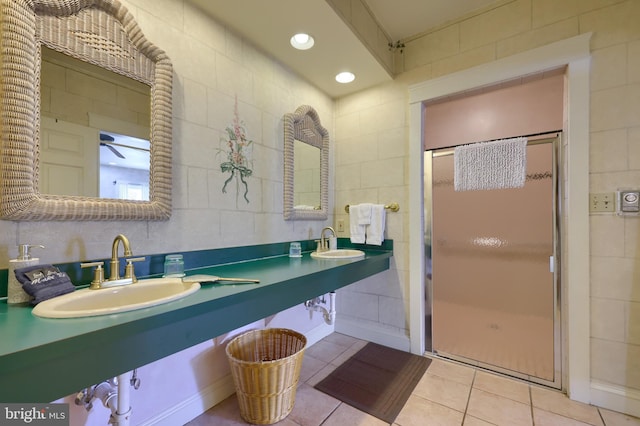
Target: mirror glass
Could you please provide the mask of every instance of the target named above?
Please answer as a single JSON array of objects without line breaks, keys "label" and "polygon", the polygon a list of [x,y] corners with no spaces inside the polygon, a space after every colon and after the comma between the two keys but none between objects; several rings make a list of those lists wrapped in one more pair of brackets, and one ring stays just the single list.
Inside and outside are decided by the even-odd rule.
[{"label": "mirror glass", "polygon": [[0,65],[0,129],[2,140],[0,149],[0,218],[12,220],[166,220],[171,216],[172,68],[171,62],[164,52],[147,40],[131,14],[120,2],[63,0],[3,1],[3,14],[7,19],[0,20],[0,44],[5,47]]},{"label": "mirror glass", "polygon": [[328,132],[321,124],[317,112],[310,106],[302,105],[293,113],[284,115],[284,166],[284,216],[286,220],[323,220],[328,218],[328,172],[329,138]]},{"label": "mirror glass", "polygon": [[150,161],[150,140],[137,138],[132,136],[102,131],[100,135],[99,170],[99,198],[106,198],[128,200],[149,201]]},{"label": "mirror glass", "polygon": [[294,140],[294,209],[321,210],[321,186],[320,182],[321,172],[320,166],[321,162],[320,148],[303,142],[299,140]]},{"label": "mirror glass", "polygon": [[150,138],[150,86],[113,72],[42,46],[41,51],[40,107],[41,127],[39,191],[44,194],[68,195],[149,201]]}]

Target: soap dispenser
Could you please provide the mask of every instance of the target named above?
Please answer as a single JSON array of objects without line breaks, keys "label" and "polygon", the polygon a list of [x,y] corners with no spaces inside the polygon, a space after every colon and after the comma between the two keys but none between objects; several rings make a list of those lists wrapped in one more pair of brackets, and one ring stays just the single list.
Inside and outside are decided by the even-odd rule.
[{"label": "soap dispenser", "polygon": [[21,284],[16,277],[15,270],[26,267],[36,265],[39,263],[39,258],[31,258],[31,247],[45,248],[41,245],[20,244],[18,247],[18,257],[9,261],[8,278],[8,293],[7,304],[19,304],[29,302],[33,298],[24,291]]}]

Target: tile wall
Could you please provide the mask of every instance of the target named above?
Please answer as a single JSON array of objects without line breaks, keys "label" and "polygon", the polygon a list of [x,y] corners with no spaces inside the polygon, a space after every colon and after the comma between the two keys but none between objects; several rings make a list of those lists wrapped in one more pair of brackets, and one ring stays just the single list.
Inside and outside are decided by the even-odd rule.
[{"label": "tile wall", "polygon": [[[167,51],[174,65],[174,203],[172,219],[166,222],[78,223],[0,221],[0,268],[6,268],[8,259],[16,256],[13,248],[18,242],[42,243],[48,247],[40,257],[47,262],[66,262],[105,257],[115,234],[122,232],[129,236],[136,254],[201,249],[313,238],[326,223],[282,221],[282,115],[303,104],[313,104],[333,138],[332,162],[335,166],[335,198],[329,202],[334,214],[327,223],[348,219],[343,205],[363,202],[400,203],[401,212],[388,214],[386,237],[394,239],[394,258],[391,270],[342,290],[338,299],[339,319],[353,329],[391,336],[401,344],[408,344],[409,299],[408,218],[406,208],[408,201],[408,86],[582,33],[592,32],[590,192],[609,192],[621,187],[640,187],[640,2],[633,0],[516,0],[499,2],[497,7],[432,30],[407,44],[402,57],[397,53],[395,66],[400,75],[393,82],[335,101],[330,99],[183,0],[123,0],[148,38]],[[591,378],[628,390],[640,390],[640,218],[609,215],[591,215]],[[188,350],[146,368],[146,382],[134,398],[155,402],[138,410],[137,422],[157,416],[161,407],[177,403],[224,376],[224,364],[216,340]],[[221,189],[226,176],[220,172],[220,137],[231,122],[237,97],[239,113],[254,140],[254,174],[251,181],[248,205],[233,189],[223,194]],[[104,424],[104,417],[90,415],[85,424]],[[303,312],[293,312],[295,318],[307,318]],[[171,392],[150,391],[154,386]]]},{"label": "tile wall", "polygon": [[[336,219],[349,219],[340,209],[343,204],[368,201],[386,203],[394,199],[405,205],[410,182],[407,175],[408,117],[406,105],[409,85],[452,73],[584,33],[592,32],[590,160],[590,193],[611,192],[623,187],[640,188],[640,48],[640,2],[632,0],[608,0],[596,1],[515,0],[500,2],[483,12],[425,32],[422,36],[407,42],[404,54],[396,54],[396,70],[400,73],[393,83],[339,99],[336,104]],[[591,378],[639,402],[637,395],[640,383],[640,217],[619,217],[613,214],[592,214],[590,218]],[[375,333],[396,333],[399,339],[408,335],[408,257],[407,246],[409,234],[407,211],[391,214],[387,234],[394,239],[395,270],[385,282],[372,278],[344,290],[339,318]]]},{"label": "tile wall", "polygon": [[[313,105],[333,139],[333,101],[315,88],[197,9],[191,3],[181,0],[122,0],[123,4],[135,18],[147,38],[166,52],[173,62],[173,206],[171,220],[158,222],[28,222],[0,221],[0,268],[7,269],[9,258],[15,258],[18,243],[44,244],[47,248],[37,253],[43,263],[75,262],[108,257],[114,237],[121,232],[129,237],[134,255],[174,252],[309,239],[319,235],[323,226],[332,222],[308,221],[285,222],[283,218],[283,116],[303,104]],[[134,407],[132,425],[164,417],[201,409],[203,405],[214,403],[230,389],[227,360],[222,346],[236,331],[140,368],[138,373],[143,385],[131,394]],[[221,191],[228,174],[220,172],[220,163],[225,161],[224,145],[221,141],[226,127],[232,124],[237,100],[238,117],[244,121],[248,136],[253,142],[253,175],[247,180],[249,204],[231,183],[226,194]],[[317,315],[310,319],[302,304],[252,326],[286,325],[304,332],[324,327],[321,316]],[[73,405],[73,395],[63,399],[71,405],[73,425],[99,425],[108,422],[108,411],[97,402],[90,414]],[[170,418],[167,424],[181,424],[190,419]]]}]

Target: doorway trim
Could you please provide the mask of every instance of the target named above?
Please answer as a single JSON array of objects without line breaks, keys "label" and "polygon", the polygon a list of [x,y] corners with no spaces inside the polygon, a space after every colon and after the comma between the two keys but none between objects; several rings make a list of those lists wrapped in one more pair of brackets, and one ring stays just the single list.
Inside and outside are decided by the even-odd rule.
[{"label": "doorway trim", "polygon": [[563,367],[567,392],[571,399],[590,403],[589,284],[589,217],[588,213],[589,169],[589,111],[590,45],[591,33],[587,33],[472,68],[409,86],[410,127],[409,132],[409,174],[410,178],[409,197],[409,225],[411,230],[409,242],[410,270],[410,329],[411,351],[417,354],[424,354],[424,289],[423,150],[424,102],[531,74],[566,66],[565,83],[566,97],[564,135],[562,145],[564,162],[558,166],[563,167],[566,178],[566,187],[560,208],[564,210],[564,228],[562,257],[564,272],[560,282],[564,288],[563,312],[568,313],[568,317],[563,320],[563,351],[565,358]]}]

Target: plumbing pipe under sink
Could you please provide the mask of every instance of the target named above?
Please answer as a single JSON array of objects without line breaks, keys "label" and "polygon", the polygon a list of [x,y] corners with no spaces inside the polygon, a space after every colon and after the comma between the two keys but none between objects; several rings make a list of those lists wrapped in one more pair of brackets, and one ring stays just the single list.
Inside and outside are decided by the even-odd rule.
[{"label": "plumbing pipe under sink", "polygon": [[75,401],[76,405],[84,405],[86,410],[90,411],[93,405],[93,399],[99,399],[106,408],[110,409],[111,415],[108,424],[116,426],[129,426],[132,410],[130,403],[130,386],[138,389],[140,382],[136,375],[135,369],[119,375],[115,378],[105,381],[85,389],[77,394]]},{"label": "plumbing pipe under sink", "polygon": [[130,403],[130,390],[132,374],[131,372],[127,372],[118,376],[118,404],[116,413],[111,415],[114,417],[114,425],[123,426],[129,426],[130,422],[130,417],[132,410]]},{"label": "plumbing pipe under sink", "polygon": [[329,293],[329,310],[320,305],[327,302],[323,298],[317,297],[313,299],[307,300],[304,304],[308,311],[315,312],[321,312],[325,321],[327,325],[333,325],[335,321],[336,316],[335,303],[336,294],[334,291]]}]

